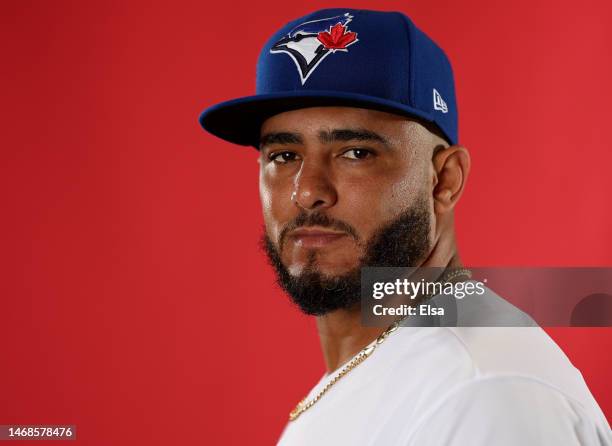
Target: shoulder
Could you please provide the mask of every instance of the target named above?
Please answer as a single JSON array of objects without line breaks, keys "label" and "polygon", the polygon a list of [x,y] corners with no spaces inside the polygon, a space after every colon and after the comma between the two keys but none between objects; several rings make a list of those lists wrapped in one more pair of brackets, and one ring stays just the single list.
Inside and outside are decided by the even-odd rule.
[{"label": "shoulder", "polygon": [[605,420],[593,418],[582,404],[551,384],[531,376],[507,375],[484,376],[465,382],[450,392],[426,413],[421,418],[407,441],[409,445],[425,444],[432,445],[490,445],[612,445],[609,428]]},{"label": "shoulder", "polygon": [[555,342],[539,327],[436,327],[417,330],[421,364],[439,364],[421,382],[420,393],[427,392],[428,398],[422,398],[417,411],[410,411],[406,405],[401,405],[400,412],[417,416],[405,429],[402,438],[410,438],[410,444],[480,445],[491,444],[612,445],[609,427],[605,417],[590,392],[582,376]]},{"label": "shoulder", "polygon": [[530,378],[559,390],[564,394],[583,405],[587,411],[599,417],[604,417],[592,396],[581,374],[573,365],[565,354],[541,327],[456,327],[447,329],[461,344],[466,351],[476,371],[475,378],[499,376],[514,376]]}]

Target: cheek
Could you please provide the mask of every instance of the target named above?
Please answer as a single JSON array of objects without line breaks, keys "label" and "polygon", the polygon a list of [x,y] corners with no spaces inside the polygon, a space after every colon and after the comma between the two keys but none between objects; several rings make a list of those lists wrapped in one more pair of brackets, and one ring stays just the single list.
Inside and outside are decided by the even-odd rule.
[{"label": "cheek", "polygon": [[267,223],[268,218],[269,218],[272,205],[272,190],[269,186],[265,181],[263,174],[260,172],[259,184],[259,188],[260,200],[262,208],[264,219]]},{"label": "cheek", "polygon": [[394,217],[409,208],[428,191],[427,187],[428,183],[428,172],[426,167],[414,160],[415,162],[398,172],[392,177],[390,177],[385,189],[386,197],[381,204],[384,208],[383,212]]},{"label": "cheek", "polygon": [[268,235],[274,240],[276,240],[284,224],[294,216],[290,215],[293,208],[291,201],[291,196],[292,190],[291,185],[287,186],[282,184],[263,169],[260,169],[259,186],[260,199],[264,221]]},{"label": "cheek", "polygon": [[390,221],[409,206],[415,191],[415,181],[406,176],[402,175],[391,176],[387,175],[382,175],[378,177],[362,178],[358,181],[351,181],[343,184],[338,196],[343,198],[345,210],[350,213],[355,226],[362,237],[366,239],[385,222]]},{"label": "cheek", "polygon": [[353,183],[347,182],[341,185],[338,189],[338,202],[333,216],[351,225],[357,233],[359,237],[359,243],[352,242],[354,246],[350,253],[351,258],[356,255],[360,256],[364,254],[366,246],[372,235],[380,226],[384,221],[390,218],[387,207],[389,193],[375,181],[365,180]]},{"label": "cheek", "polygon": [[403,211],[411,205],[417,196],[419,196],[423,187],[422,179],[414,175],[408,175],[389,185],[389,196],[387,204],[388,208],[388,212],[399,211],[399,212]]}]

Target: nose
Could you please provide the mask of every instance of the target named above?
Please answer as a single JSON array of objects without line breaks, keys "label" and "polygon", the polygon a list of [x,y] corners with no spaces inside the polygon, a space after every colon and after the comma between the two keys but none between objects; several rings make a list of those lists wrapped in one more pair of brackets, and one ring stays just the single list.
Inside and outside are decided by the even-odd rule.
[{"label": "nose", "polygon": [[335,205],[337,201],[337,192],[333,183],[333,179],[329,168],[322,163],[318,162],[307,162],[305,159],[295,179],[293,192],[291,198],[295,205],[302,209],[311,211],[325,209]]}]

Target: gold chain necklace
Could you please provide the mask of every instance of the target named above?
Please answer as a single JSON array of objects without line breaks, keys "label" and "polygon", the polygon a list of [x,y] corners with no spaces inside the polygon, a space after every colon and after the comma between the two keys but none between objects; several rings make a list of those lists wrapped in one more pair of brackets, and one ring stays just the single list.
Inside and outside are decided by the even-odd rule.
[{"label": "gold chain necklace", "polygon": [[[405,316],[393,323],[380,335],[372,342],[365,347],[352,358],[349,362],[345,364],[333,378],[311,399],[307,402],[306,397],[299,402],[289,415],[289,420],[293,421],[319,401],[325,393],[343,377],[360,364],[370,357],[378,345],[384,342],[389,335],[398,329],[400,323],[408,316]],[[472,275],[470,270],[465,268],[459,268],[448,274],[444,273],[439,281],[443,283],[461,276],[465,276],[471,278]],[[427,298],[432,296],[424,296]]]}]

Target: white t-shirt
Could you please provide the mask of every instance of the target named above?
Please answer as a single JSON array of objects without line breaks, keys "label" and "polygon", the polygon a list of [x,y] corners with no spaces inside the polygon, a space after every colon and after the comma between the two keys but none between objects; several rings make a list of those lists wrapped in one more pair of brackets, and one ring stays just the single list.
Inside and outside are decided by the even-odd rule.
[{"label": "white t-shirt", "polygon": [[[612,445],[612,435],[605,417],[587,387],[581,375],[551,338],[540,327],[400,327],[375,349],[372,355],[342,378],[313,406],[287,425],[278,443],[282,446],[369,445],[400,446],[521,446]],[[307,396],[309,400],[333,377],[334,373],[323,377]],[[487,288],[490,301],[505,301]]]}]

